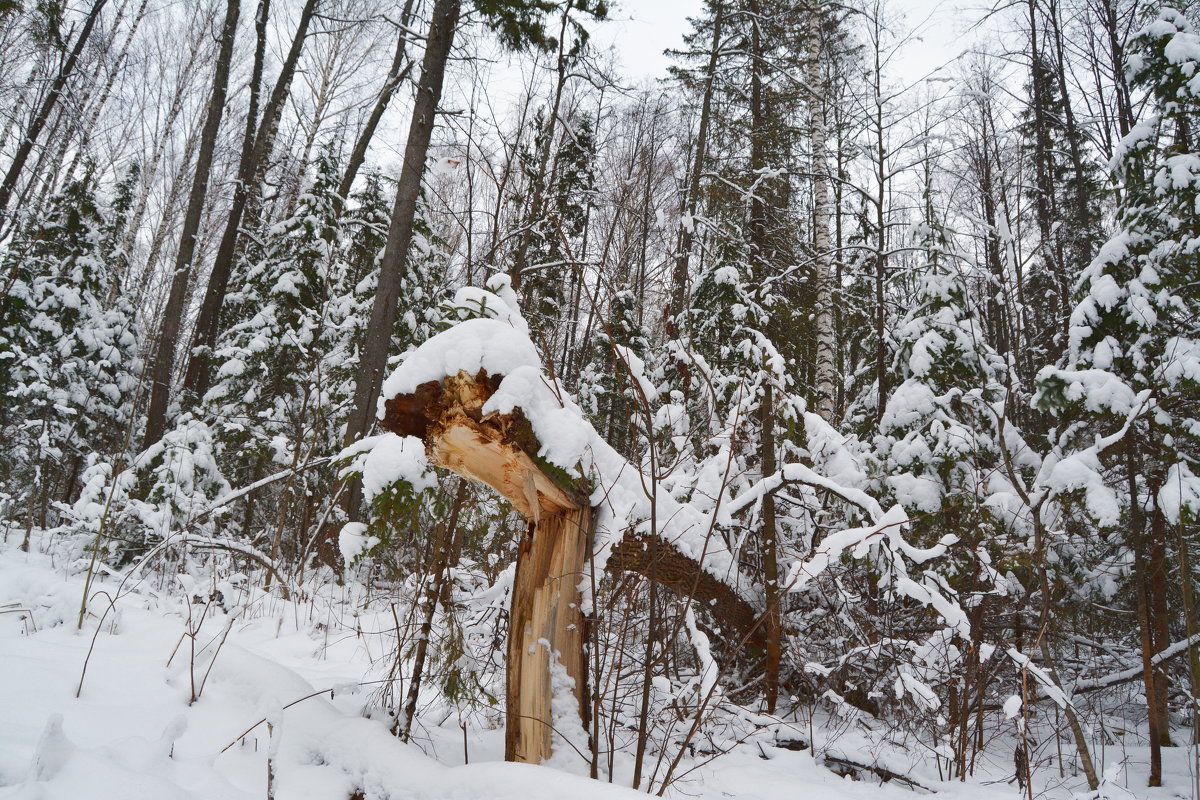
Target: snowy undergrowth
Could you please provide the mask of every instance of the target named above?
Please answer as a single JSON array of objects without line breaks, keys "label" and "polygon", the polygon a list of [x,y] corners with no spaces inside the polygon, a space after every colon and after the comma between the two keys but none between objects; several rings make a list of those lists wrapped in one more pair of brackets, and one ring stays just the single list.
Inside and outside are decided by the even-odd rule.
[{"label": "snowy undergrowth", "polygon": [[[275,798],[612,798],[635,795],[629,790],[548,768],[502,763],[503,737],[497,714],[460,715],[432,690],[409,745],[390,734],[387,720],[367,717],[393,660],[392,597],[368,593],[353,581],[285,601],[238,574],[196,576],[161,570],[121,583],[119,574],[96,578],[84,628],[75,629],[84,580],[55,561],[47,539],[34,536],[30,554],[18,550],[19,537],[10,535],[0,555],[0,798],[266,798],[269,756]],[[890,746],[877,725],[851,714],[818,716],[811,725],[797,721],[736,745],[710,734],[698,741],[667,796],[700,798],[911,797],[899,780],[882,786],[837,775],[838,759],[892,769],[945,796],[1017,797],[1005,743],[992,747],[975,783],[942,783],[923,749]],[[1142,788],[1144,753],[1135,746],[1107,753],[1106,797],[1148,796]],[[1189,795],[1185,750],[1177,747],[1168,757],[1176,772],[1158,796]],[[1038,777],[1041,796],[1069,797],[1080,781],[1045,773]],[[723,712],[731,740],[742,726],[762,725],[753,714],[727,704]],[[817,743],[817,754],[771,746],[789,733]],[[613,770],[619,782],[629,770],[622,753]]]},{"label": "snowy undergrowth", "polygon": [[[501,763],[502,739],[498,731],[471,729],[467,735],[472,764],[462,767],[463,735],[452,720],[444,730],[416,727],[413,744],[400,743],[384,722],[363,717],[387,659],[380,630],[386,610],[373,608],[353,616],[363,597],[351,587],[330,587],[325,597],[285,603],[266,593],[223,582],[224,609],[210,598],[210,586],[156,585],[150,579],[121,589],[113,578],[96,580],[89,616],[82,632],[74,627],[83,586],[82,576],[65,577],[47,554],[19,552],[11,536],[0,558],[0,694],[0,798],[265,798],[268,754],[273,752],[275,798],[350,798],[357,790],[366,798],[481,797],[556,797],[566,788],[577,798],[622,796],[618,788],[549,770]],[[207,605],[194,656],[189,636]],[[203,690],[192,705],[193,685]],[[75,697],[86,662],[81,693]]]}]

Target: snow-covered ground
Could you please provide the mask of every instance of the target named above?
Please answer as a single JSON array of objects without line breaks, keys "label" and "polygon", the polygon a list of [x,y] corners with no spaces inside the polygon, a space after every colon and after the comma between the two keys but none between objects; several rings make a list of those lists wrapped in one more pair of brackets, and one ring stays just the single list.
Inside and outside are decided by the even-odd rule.
[{"label": "snow-covered ground", "polygon": [[[502,763],[503,732],[481,727],[473,716],[464,733],[453,716],[439,728],[427,717],[409,745],[389,733],[386,722],[363,717],[387,639],[371,635],[374,616],[352,616],[347,587],[327,586],[328,597],[292,602],[229,582],[220,585],[228,612],[209,600],[212,587],[188,586],[186,578],[171,585],[165,578],[107,575],[94,580],[84,629],[76,629],[85,577],[34,546],[29,554],[18,550],[19,534],[0,544],[0,797],[145,800],[268,798],[268,769],[273,770],[273,796],[282,800],[309,798],[612,798],[636,796],[632,790],[542,767]],[[686,763],[667,795],[680,798],[910,798],[914,792],[895,781],[883,785],[841,777],[815,762],[812,754],[749,743],[691,770]],[[1106,797],[1193,797],[1185,748],[1168,749],[1168,787],[1150,792],[1144,786],[1144,750],[1106,753]],[[917,757],[908,774],[942,796],[986,800],[1024,796],[1009,780],[1012,766],[999,755],[976,783],[945,783]],[[1039,796],[1067,798],[1082,788],[1081,780],[1061,777],[1039,774]],[[849,754],[868,762],[872,756],[862,751]]]}]

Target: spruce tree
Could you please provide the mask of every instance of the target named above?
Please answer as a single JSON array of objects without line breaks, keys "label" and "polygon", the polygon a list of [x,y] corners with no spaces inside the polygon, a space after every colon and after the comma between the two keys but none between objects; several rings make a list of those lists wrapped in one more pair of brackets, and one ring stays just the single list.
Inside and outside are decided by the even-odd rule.
[{"label": "spruce tree", "polygon": [[[595,183],[595,142],[591,122],[584,117],[572,117],[551,125],[544,110],[539,110],[534,121],[535,137],[522,155],[521,166],[526,182],[526,189],[521,201],[526,204],[521,223],[526,229],[510,258],[525,260],[512,266],[521,273],[520,285],[526,314],[536,332],[545,333],[556,331],[566,298],[567,282],[563,275],[577,268],[580,244]],[[553,152],[553,166],[539,163],[538,153]]]},{"label": "spruce tree", "polygon": [[898,383],[888,394],[874,440],[878,489],[911,512],[929,515],[915,529],[928,532],[934,542],[946,531],[956,534],[972,550],[994,539],[995,531],[986,504],[989,477],[998,469],[1000,460],[999,432],[996,411],[1003,401],[1006,368],[1003,359],[988,346],[982,325],[970,305],[965,281],[945,266],[931,266],[922,278],[914,306],[896,326],[892,344],[892,372]]},{"label": "spruce tree", "polygon": [[1170,543],[1167,527],[1186,513],[1195,514],[1200,488],[1200,439],[1194,421],[1200,414],[1200,286],[1195,277],[1200,271],[1200,174],[1196,122],[1200,113],[1200,38],[1186,17],[1166,8],[1135,36],[1128,69],[1134,82],[1148,93],[1153,113],[1130,132],[1121,143],[1116,173],[1125,186],[1120,200],[1119,229],[1080,276],[1064,368],[1045,368],[1039,376],[1038,404],[1060,416],[1058,442],[1063,466],[1051,474],[1051,488],[1065,499],[1077,497],[1092,520],[1122,534],[1121,543],[1134,562],[1129,598],[1136,603],[1144,668],[1143,673],[1150,723],[1151,754],[1150,785],[1161,784],[1160,746],[1169,742],[1166,672],[1150,663],[1151,656],[1170,645],[1167,591]]},{"label": "spruce tree", "polygon": [[114,249],[111,231],[121,224],[97,203],[91,174],[68,183],[62,191],[49,199],[43,213],[31,215],[7,251],[2,270],[10,277],[9,289],[0,300],[0,412],[4,426],[15,433],[6,466],[11,478],[19,475],[39,488],[42,517],[53,494],[70,503],[88,452],[111,459],[126,441],[140,369],[134,314],[120,288],[121,254]]},{"label": "spruce tree", "polygon": [[[312,185],[301,194],[292,215],[251,237],[252,246],[246,248],[234,274],[241,289],[227,299],[222,337],[214,351],[214,384],[204,397],[204,410],[213,427],[223,474],[237,485],[249,484],[273,470],[299,467],[315,457],[337,450],[343,411],[337,407],[332,378],[323,368],[336,336],[331,321],[336,276],[341,272],[341,241],[336,194],[340,169],[331,151],[326,147],[316,160]],[[289,479],[280,490],[293,496],[281,500],[277,516],[267,507],[263,523],[274,528],[273,550],[280,547],[285,506],[303,517],[300,484]],[[253,524],[253,504],[247,502],[245,523]]]}]

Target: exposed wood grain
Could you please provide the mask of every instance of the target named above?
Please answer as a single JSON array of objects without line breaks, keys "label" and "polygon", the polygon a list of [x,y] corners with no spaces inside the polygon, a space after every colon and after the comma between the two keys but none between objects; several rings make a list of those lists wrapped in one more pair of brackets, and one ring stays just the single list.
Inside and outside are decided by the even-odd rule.
[{"label": "exposed wood grain", "polygon": [[[585,628],[579,589],[590,552],[596,515],[585,484],[545,465],[538,457],[539,443],[519,410],[509,414],[483,414],[483,408],[503,378],[480,372],[474,376],[465,372],[420,385],[413,393],[387,398],[381,427],[398,434],[422,438],[431,462],[468,479],[488,485],[510,502],[529,523],[518,552],[511,608],[506,681],[506,760],[539,763],[551,756],[555,725],[551,657],[557,661],[573,681],[575,700],[586,731],[587,662],[584,656]],[[720,625],[722,638],[731,650],[761,651],[765,636],[759,613],[730,587],[664,540],[630,531],[611,552],[607,569],[631,571],[649,577],[683,597],[696,600]]]}]

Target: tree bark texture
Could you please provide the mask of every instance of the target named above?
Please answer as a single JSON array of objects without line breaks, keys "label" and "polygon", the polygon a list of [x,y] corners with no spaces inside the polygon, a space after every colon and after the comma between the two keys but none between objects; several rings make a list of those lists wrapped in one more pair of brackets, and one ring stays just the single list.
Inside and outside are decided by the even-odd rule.
[{"label": "tree bark texture", "polygon": [[194,174],[168,297],[158,333],[156,350],[148,369],[151,383],[151,392],[143,444],[143,450],[160,440],[164,432],[170,392],[170,384],[180,330],[187,300],[187,289],[191,275],[197,237],[201,223],[213,158],[227,94],[233,47],[240,10],[240,0],[228,0],[214,76]]},{"label": "tree bark texture", "polygon": [[816,314],[816,370],[814,410],[827,422],[834,423],[836,383],[836,350],[833,327],[833,278],[831,266],[829,180],[826,161],[825,85],[822,56],[822,16],[820,0],[813,0],[808,11],[809,49],[806,68],[807,72],[811,156],[812,162],[814,247],[816,252],[814,266],[817,295]]},{"label": "tree bark texture", "polygon": [[696,137],[686,193],[684,197],[676,252],[673,264],[669,311],[665,321],[668,339],[680,335],[680,324],[687,305],[690,281],[690,259],[694,241],[695,221],[700,206],[700,186],[707,159],[706,152],[712,113],[712,103],[720,56],[724,9],[722,0],[714,2],[714,15],[712,36]]},{"label": "tree bark texture", "polygon": [[352,443],[368,433],[372,425],[396,317],[401,280],[404,272],[437,108],[441,97],[445,72],[461,7],[461,0],[437,0],[426,39],[426,48],[420,81],[412,114],[405,154],[386,244],[380,266],[380,275],[358,369],[352,409],[346,428],[346,442]]}]

